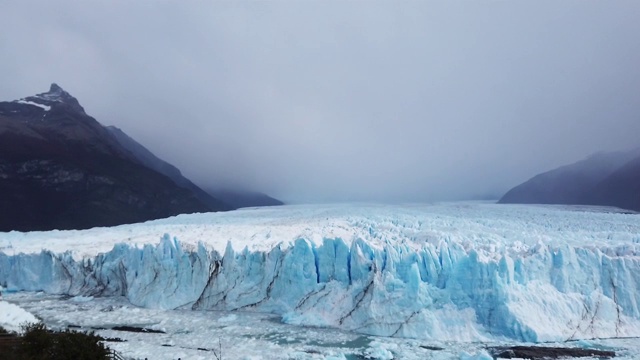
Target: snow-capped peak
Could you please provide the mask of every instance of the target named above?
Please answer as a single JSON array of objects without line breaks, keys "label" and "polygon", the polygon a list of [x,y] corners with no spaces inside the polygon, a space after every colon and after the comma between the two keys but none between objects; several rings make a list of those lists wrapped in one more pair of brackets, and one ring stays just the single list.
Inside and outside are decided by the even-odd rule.
[{"label": "snow-capped peak", "polygon": [[57,104],[64,104],[81,113],[86,113],[76,98],[71,95],[56,83],[52,83],[48,92],[41,93],[18,100],[16,101],[20,103],[38,106],[42,108],[46,111],[49,111],[51,107]]},{"label": "snow-capped peak", "polygon": [[34,98],[38,98],[49,101],[62,102],[73,101],[77,102],[78,101],[61,87],[55,83],[52,83],[48,92],[43,93],[35,95]]},{"label": "snow-capped peak", "polygon": [[73,98],[72,96],[58,85],[56,83],[52,83],[48,92],[39,94],[34,97],[38,97],[52,101],[62,101],[66,99],[64,98]]},{"label": "snow-capped peak", "polygon": [[[86,114],[83,107],[80,104],[76,98],[71,95],[61,87],[55,83],[51,83],[49,91],[12,101],[12,103],[15,103],[23,105],[29,105],[29,108],[36,107],[48,112],[57,107],[61,106],[61,109],[67,109],[65,111],[71,110],[82,114]],[[17,107],[10,111],[14,113],[19,111]],[[44,114],[41,120],[45,119],[46,114]]]}]

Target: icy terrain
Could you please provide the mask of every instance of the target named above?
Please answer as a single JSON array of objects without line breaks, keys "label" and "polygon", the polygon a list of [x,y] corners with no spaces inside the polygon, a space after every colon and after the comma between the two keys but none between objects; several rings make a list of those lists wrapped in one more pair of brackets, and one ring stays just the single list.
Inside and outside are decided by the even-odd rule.
[{"label": "icy terrain", "polygon": [[[134,307],[124,299],[116,297],[102,298],[71,298],[40,293],[25,293],[8,294],[7,299],[34,313],[50,327],[56,329],[64,329],[70,326],[77,330],[91,330],[104,337],[125,340],[121,342],[107,342],[108,346],[122,354],[125,358],[163,360],[187,359],[192,360],[210,360],[216,357],[212,354],[221,350],[223,359],[253,360],[281,359],[298,360],[362,360],[366,359],[439,360],[490,360],[491,347],[514,345],[509,341],[479,342],[441,342],[362,335],[331,329],[298,326],[280,323],[277,317],[262,313],[236,311],[232,312],[146,309]],[[615,351],[617,360],[637,360],[640,356],[640,342],[636,339],[601,339],[542,344],[543,346],[576,347]],[[147,328],[161,333],[119,331],[112,328],[116,326],[134,326]]]},{"label": "icy terrain", "polygon": [[13,332],[21,332],[21,325],[29,323],[34,323],[38,321],[35,316],[21,308],[15,305],[2,300],[0,300],[0,327],[8,331]]},{"label": "icy terrain", "polygon": [[470,203],[409,206],[294,206],[181,216],[142,224],[87,230],[0,234],[0,283],[13,291],[25,290],[77,296],[124,296],[134,305],[158,309],[235,310],[277,313],[288,324],[323,326],[373,335],[414,338],[432,341],[486,341],[499,338],[531,342],[640,336],[640,217],[634,214],[610,213],[596,209]]}]

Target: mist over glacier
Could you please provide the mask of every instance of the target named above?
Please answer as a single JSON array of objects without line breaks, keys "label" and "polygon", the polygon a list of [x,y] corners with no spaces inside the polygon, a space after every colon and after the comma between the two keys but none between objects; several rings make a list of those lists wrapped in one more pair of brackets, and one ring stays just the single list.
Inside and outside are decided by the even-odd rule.
[{"label": "mist over glacier", "polygon": [[274,209],[252,209],[227,213],[185,215],[147,223],[82,231],[0,234],[0,282],[13,291],[25,290],[77,296],[124,296],[134,305],[158,309],[237,310],[274,313],[290,324],[332,327],[365,334],[445,341],[479,341],[501,337],[530,342],[629,336],[640,336],[640,250],[640,226],[637,215],[609,212],[588,208],[526,206],[505,206],[477,203],[457,203],[434,205],[398,206],[297,206]]},{"label": "mist over glacier", "polygon": [[477,2],[385,1],[357,2],[319,1],[287,2],[136,3],[123,1],[99,3],[61,0],[34,4],[18,1],[4,4],[0,17],[0,45],[3,76],[0,99],[15,99],[38,92],[46,85],[56,81],[77,96],[89,113],[107,125],[116,125],[161,158],[178,167],[185,176],[201,187],[226,186],[259,190],[289,203],[345,201],[414,201],[496,199],[513,186],[541,172],[580,159],[596,151],[622,150],[638,147],[640,75],[640,1],[483,1]]}]

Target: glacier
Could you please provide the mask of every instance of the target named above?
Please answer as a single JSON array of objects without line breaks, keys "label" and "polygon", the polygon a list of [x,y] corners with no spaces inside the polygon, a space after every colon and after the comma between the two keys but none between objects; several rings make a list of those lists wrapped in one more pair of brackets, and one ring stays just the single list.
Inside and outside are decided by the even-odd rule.
[{"label": "glacier", "polygon": [[640,219],[637,214],[626,214],[605,209],[556,206],[499,205],[484,203],[446,203],[426,205],[374,205],[290,206],[219,213],[185,215],[139,224],[85,230],[0,234],[0,283],[10,291],[41,291],[52,294],[102,297],[123,296],[134,305],[148,308],[266,312],[279,315],[284,323],[332,328],[372,335],[443,341],[481,341],[500,338],[532,342],[640,336]]}]

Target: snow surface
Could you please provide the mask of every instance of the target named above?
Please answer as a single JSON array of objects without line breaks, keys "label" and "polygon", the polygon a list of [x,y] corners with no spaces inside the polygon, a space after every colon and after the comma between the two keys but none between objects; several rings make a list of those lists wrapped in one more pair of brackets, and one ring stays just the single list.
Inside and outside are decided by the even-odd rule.
[{"label": "snow surface", "polygon": [[87,230],[0,234],[0,283],[15,291],[23,290],[72,295],[90,302],[90,296],[123,296],[134,305],[155,309],[234,310],[265,312],[279,315],[287,324],[336,328],[371,335],[412,338],[434,341],[485,341],[502,338],[531,342],[640,336],[640,216],[597,209],[544,206],[501,205],[481,203],[453,203],[425,205],[289,206],[181,216],[139,224]]},{"label": "snow surface", "polygon": [[0,300],[0,327],[12,332],[20,332],[22,325],[29,323],[35,323],[39,320],[33,315],[20,307],[2,300]]},{"label": "snow surface", "polygon": [[18,103],[30,105],[35,106],[41,108],[46,111],[49,111],[51,108],[51,106],[49,106],[41,104],[31,101],[29,101],[21,99],[22,100],[17,100]]},{"label": "snow surface", "polygon": [[425,205],[351,205],[285,206],[258,208],[246,208],[228,212],[182,215],[143,223],[85,230],[0,233],[0,250],[8,254],[17,252],[38,253],[43,249],[59,253],[69,251],[77,260],[110,251],[117,243],[140,247],[147,244],[159,244],[165,233],[178,238],[183,246],[193,249],[201,242],[208,248],[224,251],[229,241],[235,250],[268,251],[280,244],[287,247],[302,238],[317,246],[322,245],[324,239],[342,239],[348,247],[356,239],[362,239],[375,248],[382,249],[389,244],[402,244],[418,250],[430,244],[437,246],[441,241],[459,244],[467,249],[474,248],[484,260],[499,259],[503,250],[514,256],[523,254],[539,245],[588,245],[620,251],[630,243],[635,250],[640,242],[640,222],[637,214],[616,213],[614,208],[607,212],[594,208],[554,206],[502,205],[485,203],[445,203]]}]

